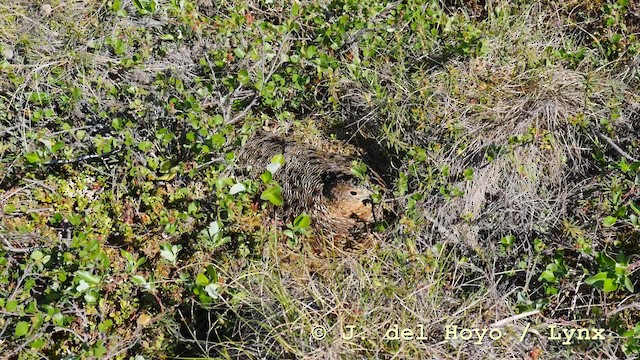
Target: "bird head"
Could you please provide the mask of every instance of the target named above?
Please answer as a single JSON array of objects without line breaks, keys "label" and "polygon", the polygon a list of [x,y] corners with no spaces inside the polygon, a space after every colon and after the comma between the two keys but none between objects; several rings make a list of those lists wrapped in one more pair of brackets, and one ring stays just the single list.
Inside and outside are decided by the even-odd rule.
[{"label": "bird head", "polygon": [[328,205],[328,209],[331,215],[347,218],[356,219],[354,220],[369,222],[373,221],[373,209],[371,196],[373,192],[365,186],[348,182],[339,181],[331,186],[327,195]]}]

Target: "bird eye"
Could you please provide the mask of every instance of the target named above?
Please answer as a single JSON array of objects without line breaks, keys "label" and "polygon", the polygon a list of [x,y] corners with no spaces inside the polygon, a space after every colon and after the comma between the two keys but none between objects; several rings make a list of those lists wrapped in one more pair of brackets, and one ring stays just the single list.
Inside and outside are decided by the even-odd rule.
[{"label": "bird eye", "polygon": [[356,196],[358,193],[356,191],[352,191],[349,193],[353,196]]}]

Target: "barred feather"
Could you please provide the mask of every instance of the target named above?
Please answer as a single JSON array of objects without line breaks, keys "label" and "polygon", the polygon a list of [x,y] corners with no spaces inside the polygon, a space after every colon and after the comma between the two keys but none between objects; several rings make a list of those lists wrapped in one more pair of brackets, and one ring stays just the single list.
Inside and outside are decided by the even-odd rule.
[{"label": "barred feather", "polygon": [[282,154],[286,162],[274,175],[274,179],[281,185],[284,205],[279,211],[281,215],[286,221],[290,221],[305,210],[309,215],[316,230],[334,238],[359,238],[374,220],[374,209],[369,196],[373,193],[369,187],[359,184],[358,180],[351,174],[349,161],[341,155],[326,152],[308,145],[285,139],[275,135],[266,135],[249,141],[239,152],[238,159],[241,166],[250,167],[253,175],[257,176],[262,173],[275,155]]}]

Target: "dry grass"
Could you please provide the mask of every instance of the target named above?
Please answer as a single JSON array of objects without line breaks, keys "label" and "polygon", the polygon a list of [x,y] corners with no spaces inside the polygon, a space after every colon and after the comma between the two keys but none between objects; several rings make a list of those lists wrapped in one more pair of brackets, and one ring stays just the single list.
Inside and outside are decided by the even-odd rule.
[{"label": "dry grass", "polygon": [[[500,274],[460,261],[448,246],[436,255],[427,250],[420,259],[409,259],[403,246],[384,244],[381,248],[353,256],[319,259],[309,253],[294,251],[271,241],[265,248],[262,264],[249,267],[240,273],[228,274],[234,280],[229,284],[245,294],[244,300],[230,306],[239,318],[234,324],[231,339],[222,342],[200,340],[206,356],[223,353],[230,358],[298,358],[313,359],[376,358],[404,358],[429,357],[440,359],[489,359],[500,353],[500,358],[520,358],[539,351],[548,359],[571,358],[572,349],[549,341],[548,325],[558,324],[557,320],[535,314],[519,318],[510,303],[517,288],[509,289],[499,282]],[[503,336],[497,341],[457,340],[446,339],[446,326],[456,325],[460,328],[501,329]],[[595,359],[605,354],[616,354],[616,344],[609,342],[597,348],[574,350],[587,359]],[[397,324],[399,331],[406,328],[413,330],[420,338],[405,341],[388,339]],[[318,326],[327,331],[320,341],[312,335]],[[518,339],[528,325],[530,329],[523,342]],[[531,322],[535,318],[542,321]]]}]

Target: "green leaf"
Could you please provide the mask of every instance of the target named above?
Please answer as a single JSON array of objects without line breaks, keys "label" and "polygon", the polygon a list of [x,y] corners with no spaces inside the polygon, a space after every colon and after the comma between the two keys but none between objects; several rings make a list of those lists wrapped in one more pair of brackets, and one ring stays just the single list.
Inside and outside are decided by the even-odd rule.
[{"label": "green leaf", "polygon": [[221,148],[226,142],[226,138],[222,135],[218,133],[215,133],[211,138],[211,142],[219,148]]},{"label": "green leaf", "polygon": [[216,114],[213,118],[213,123],[216,125],[222,125],[224,122],[224,117],[220,114]]},{"label": "green leaf", "polygon": [[70,216],[68,219],[70,224],[74,226],[77,226],[81,224],[83,219],[83,216],[79,214],[75,214],[77,215]]},{"label": "green leaf", "polygon": [[229,236],[227,236],[220,239],[215,242],[214,247],[219,247],[224,245],[230,242],[231,241],[231,237]]},{"label": "green leaf", "polygon": [[271,163],[277,163],[281,165],[284,165],[285,161],[285,159],[284,155],[280,154],[277,154],[273,156],[271,160]]},{"label": "green leaf", "polygon": [[133,262],[134,260],[132,254],[123,249],[121,249],[120,252],[121,256],[125,257],[128,261]]},{"label": "green leaf", "polygon": [[260,177],[261,180],[266,184],[270,183],[273,178],[273,176],[271,172],[269,171],[265,171]]},{"label": "green leaf", "polygon": [[216,221],[214,221],[210,223],[208,229],[209,236],[213,237],[215,235],[219,232],[220,228],[220,226],[218,222]]},{"label": "green leaf", "polygon": [[473,179],[474,170],[471,168],[466,168],[463,173],[466,181],[472,181]]},{"label": "green leaf", "polygon": [[208,278],[211,279],[212,282],[218,282],[219,279],[217,270],[216,270],[214,266],[210,265],[209,264],[206,268],[205,272]]},{"label": "green leaf", "polygon": [[32,164],[41,162],[40,161],[40,156],[35,152],[31,152],[33,153],[28,153],[24,155],[27,161]]},{"label": "green leaf", "polygon": [[118,118],[114,118],[112,121],[112,127],[116,130],[121,130],[124,126],[124,122],[122,119]]},{"label": "green leaf", "polygon": [[233,51],[234,55],[239,59],[243,59],[246,55],[245,51],[240,48],[235,48]]},{"label": "green leaf", "polygon": [[41,260],[44,256],[42,252],[38,250],[37,250],[33,252],[30,257],[34,260],[37,261]]},{"label": "green leaf", "polygon": [[634,292],[634,288],[633,284],[628,276],[624,276],[624,285],[627,290],[632,293]]},{"label": "green leaf", "polygon": [[248,71],[245,69],[243,69],[238,72],[238,80],[241,84],[245,85],[249,83],[250,81],[250,77],[249,79]]},{"label": "green leaf", "polygon": [[7,301],[5,308],[7,312],[13,312],[17,309],[18,303],[18,301],[16,300],[9,300],[11,301]]},{"label": "green leaf", "polygon": [[313,57],[316,53],[317,49],[315,46],[311,45],[306,49],[305,56],[309,59]]},{"label": "green leaf", "polygon": [[605,272],[601,272],[599,273],[586,279],[585,282],[586,283],[590,285],[592,285],[598,282],[603,281],[607,279],[607,273]]},{"label": "green leaf", "polygon": [[617,220],[617,218],[612,216],[607,216],[603,221],[603,225],[606,227],[611,227]]},{"label": "green leaf", "polygon": [[544,270],[540,276],[540,279],[544,279],[546,281],[551,283],[555,283],[557,279],[556,278],[552,271],[548,270]]},{"label": "green leaf", "polygon": [[210,284],[211,282],[204,273],[199,273],[196,278],[196,282],[195,280],[196,285],[201,286],[206,286]]},{"label": "green leaf", "polygon": [[32,103],[37,103],[41,105],[44,105],[49,103],[51,99],[49,94],[46,92],[30,92],[27,97],[27,101],[31,102]]},{"label": "green leaf", "polygon": [[615,266],[615,274],[619,276],[623,276],[627,273],[626,272],[628,265],[626,264],[616,263]]},{"label": "green leaf", "polygon": [[298,216],[294,219],[294,226],[299,229],[303,229],[309,227],[310,225],[310,218],[306,212],[304,212]]},{"label": "green leaf", "polygon": [[171,168],[171,164],[172,166],[171,160],[166,160],[162,162],[160,166],[160,171],[164,173],[165,172],[169,171]]},{"label": "green leaf", "polygon": [[260,199],[268,201],[277,206],[279,206],[283,205],[283,199],[281,195],[282,190],[280,186],[276,185],[268,188],[261,193]]},{"label": "green leaf", "polygon": [[611,41],[613,44],[617,44],[618,43],[622,40],[623,36],[621,34],[615,33],[611,36]]},{"label": "green leaf", "polygon": [[22,322],[18,322],[15,329],[15,336],[20,337],[24,336],[28,333],[30,328],[30,324],[29,323],[25,321],[20,321]]},{"label": "green leaf", "polygon": [[98,330],[101,332],[105,333],[109,331],[113,325],[113,321],[111,319],[107,319],[98,325]]},{"label": "green leaf", "polygon": [[107,352],[107,351],[106,347],[102,344],[102,340],[99,340],[96,345],[91,348],[92,353],[95,358],[103,358],[103,357]]},{"label": "green leaf", "polygon": [[143,141],[138,144],[138,147],[141,151],[146,152],[153,146],[153,143],[149,141]]},{"label": "green leaf", "polygon": [[284,166],[285,159],[283,155],[281,154],[277,154],[273,156],[273,157],[270,164],[266,166],[266,168],[272,175],[276,173],[281,167],[283,164]]},{"label": "green leaf", "polygon": [[135,275],[131,277],[132,282],[133,282],[138,285],[142,285],[146,284],[146,280],[143,276],[139,275]]},{"label": "green leaf", "polygon": [[86,281],[82,280],[81,279],[78,283],[78,285],[76,288],[76,290],[80,292],[84,292],[86,290],[90,288],[90,286]]},{"label": "green leaf", "polygon": [[4,213],[8,215],[9,215],[16,211],[16,206],[13,204],[7,204],[3,209]]},{"label": "green leaf", "polygon": [[171,263],[175,265],[177,261],[177,256],[182,247],[181,245],[172,245],[169,243],[165,243],[161,245],[160,256],[165,259]]},{"label": "green leaf", "polygon": [[54,153],[58,151],[63,148],[64,148],[65,144],[65,143],[60,141],[56,141],[53,146],[51,150]]},{"label": "green leaf", "polygon": [[90,284],[97,284],[100,282],[101,278],[90,273],[86,271],[80,270],[79,270],[75,272],[75,276],[84,281]]},{"label": "green leaf", "polygon": [[39,338],[30,343],[31,348],[35,349],[39,349],[43,347],[46,343],[45,339],[43,338]]},{"label": "green leaf", "polygon": [[367,171],[367,167],[365,164],[355,161],[351,164],[350,172],[354,175],[359,178],[364,178]]},{"label": "green leaf", "polygon": [[501,244],[503,244],[505,246],[512,246],[515,242],[515,236],[511,234],[501,238]]},{"label": "green leaf", "polygon": [[614,291],[618,289],[618,284],[613,280],[615,279],[608,278],[604,280],[603,285],[603,291],[606,293]]},{"label": "green leaf", "polygon": [[144,264],[147,260],[147,258],[143,256],[139,258],[136,262],[136,266],[140,266]]},{"label": "green leaf", "polygon": [[64,317],[59,311],[52,316],[52,321],[55,325],[60,326],[64,326]]},{"label": "green leaf", "polygon": [[599,252],[596,256],[597,261],[600,266],[609,269],[614,269],[616,265],[616,261],[605,253],[606,252]]}]

